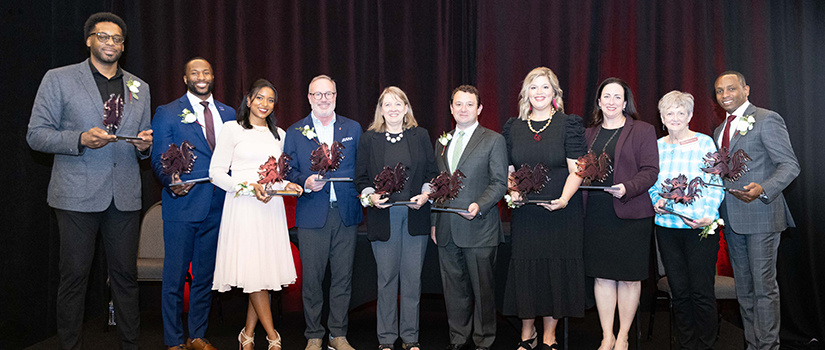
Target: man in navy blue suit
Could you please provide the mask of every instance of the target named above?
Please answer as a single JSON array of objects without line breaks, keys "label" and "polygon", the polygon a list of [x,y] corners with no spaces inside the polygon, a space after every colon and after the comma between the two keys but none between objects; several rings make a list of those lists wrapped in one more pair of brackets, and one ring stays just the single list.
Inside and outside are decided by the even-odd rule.
[{"label": "man in navy blue suit", "polygon": [[[164,330],[164,342],[171,349],[215,349],[204,337],[208,322],[208,316],[211,304],[211,289],[214,271],[219,227],[225,195],[224,191],[207,181],[174,186],[169,185],[188,180],[208,177],[210,162],[217,137],[224,122],[234,120],[236,115],[234,109],[213,99],[212,93],[214,76],[210,62],[197,56],[186,63],[183,79],[188,91],[184,96],[166,105],[158,107],[152,122],[155,133],[152,155],[152,167],[165,188],[162,192],[162,209],[165,253],[163,271],[162,298],[162,314]],[[180,146],[183,141],[187,141],[193,145],[196,158],[190,174],[164,175],[160,157],[172,143]],[[192,267],[188,321],[189,338],[185,342],[181,318],[185,280],[191,261]]]},{"label": "man in navy blue suit", "polygon": [[292,169],[288,176],[291,182],[303,184],[306,192],[297,199],[296,218],[302,267],[302,294],[306,326],[307,350],[320,350],[325,331],[320,321],[324,299],[321,285],[328,265],[331,273],[329,297],[329,316],[327,322],[329,329],[329,348],[335,350],[353,350],[346,339],[349,305],[351,293],[351,279],[358,224],[362,221],[362,211],[353,182],[335,182],[317,181],[319,175],[310,170],[310,153],[324,143],[330,146],[334,140],[344,145],[342,162],[337,170],[329,172],[327,176],[353,178],[359,138],[362,132],[360,124],[335,113],[337,91],[335,82],[327,75],[319,75],[311,81],[307,95],[312,111],[309,115],[286,129],[284,152],[292,157]]}]

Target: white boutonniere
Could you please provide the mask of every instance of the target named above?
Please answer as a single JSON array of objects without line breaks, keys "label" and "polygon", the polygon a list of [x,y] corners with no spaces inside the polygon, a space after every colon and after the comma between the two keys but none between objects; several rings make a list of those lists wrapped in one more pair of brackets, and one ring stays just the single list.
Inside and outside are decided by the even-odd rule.
[{"label": "white boutonniere", "polygon": [[130,103],[132,102],[132,98],[137,99],[135,100],[139,99],[138,95],[139,91],[138,87],[142,84],[138,81],[136,81],[132,78],[130,78],[126,83],[126,85],[130,92]]},{"label": "white boutonniere", "polygon": [[255,191],[253,187],[247,184],[247,182],[243,182],[236,185],[234,189],[236,193],[234,197],[236,198],[243,195],[246,196],[253,196],[255,195]]},{"label": "white boutonniere", "polygon": [[439,136],[438,141],[443,147],[441,155],[443,156],[444,152],[444,151],[447,147],[447,146],[452,139],[452,134],[450,134],[446,132]]},{"label": "white boutonniere", "polygon": [[508,207],[512,209],[520,207],[513,201],[513,200],[510,194],[509,193],[504,195],[504,199],[506,202]]},{"label": "white boutonniere", "polygon": [[197,118],[195,114],[189,110],[187,109],[183,109],[182,113],[178,115],[181,119],[181,123],[188,124],[190,124],[194,122],[197,122]]},{"label": "white boutonniere", "polygon": [[708,235],[712,235],[715,234],[717,229],[721,226],[725,226],[725,224],[722,218],[719,218],[711,223],[710,225],[704,227],[702,231],[699,235],[700,236],[700,240],[704,238],[707,238]]},{"label": "white boutonniere", "polygon": [[734,121],[735,124],[733,125],[739,133],[739,134],[743,136],[747,134],[747,132],[753,129],[753,125],[755,122],[753,115],[745,115],[738,118]]},{"label": "white boutonniere", "polygon": [[295,129],[301,132],[301,134],[308,138],[309,140],[313,140],[317,143],[319,142],[318,141],[314,139],[318,136],[317,135],[313,128],[308,125],[304,125],[306,126],[295,128]]}]

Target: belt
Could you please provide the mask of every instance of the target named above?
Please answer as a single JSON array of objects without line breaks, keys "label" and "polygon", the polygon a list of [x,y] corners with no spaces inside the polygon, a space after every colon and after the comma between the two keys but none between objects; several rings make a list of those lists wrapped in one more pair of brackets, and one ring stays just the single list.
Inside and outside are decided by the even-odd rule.
[{"label": "belt", "polygon": [[338,206],[338,205],[337,201],[333,201],[329,202],[329,207],[332,208],[337,208]]}]

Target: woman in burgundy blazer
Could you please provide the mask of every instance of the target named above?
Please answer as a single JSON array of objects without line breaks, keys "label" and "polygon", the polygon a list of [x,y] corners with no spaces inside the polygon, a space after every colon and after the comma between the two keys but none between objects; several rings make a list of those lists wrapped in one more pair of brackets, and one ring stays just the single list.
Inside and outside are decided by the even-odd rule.
[{"label": "woman in burgundy blazer", "polygon": [[[599,349],[627,349],[629,329],[637,309],[641,290],[641,280],[648,278],[648,264],[654,212],[647,191],[657,180],[659,163],[655,129],[652,125],[639,120],[631,90],[625,81],[617,78],[608,78],[600,85],[590,126],[584,131],[589,151],[599,155],[605,152],[612,160],[613,171],[601,182],[594,181],[593,185],[611,186],[603,191],[589,191],[584,196],[586,212],[584,247],[585,275],[595,278],[594,293],[603,331],[603,339]],[[620,326],[618,336],[613,335],[614,312],[618,304]]]}]

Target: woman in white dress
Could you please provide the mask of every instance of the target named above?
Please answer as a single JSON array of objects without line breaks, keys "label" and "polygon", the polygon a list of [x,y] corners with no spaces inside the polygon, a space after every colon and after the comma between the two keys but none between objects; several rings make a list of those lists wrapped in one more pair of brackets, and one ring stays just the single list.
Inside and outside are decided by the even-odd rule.
[{"label": "woman in white dress", "polygon": [[[281,349],[281,337],[274,328],[270,308],[268,290],[281,290],[282,286],[294,283],[297,277],[292,255],[283,200],[280,196],[267,195],[265,188],[259,182],[259,168],[271,157],[279,157],[282,151],[285,132],[277,126],[272,112],[277,101],[277,92],[270,82],[260,78],[251,87],[237,114],[237,120],[225,123],[217,141],[210,167],[210,175],[214,184],[227,191],[219,234],[215,271],[212,289],[224,292],[234,287],[242,288],[249,296],[246,323],[238,338],[243,349],[254,349],[254,331],[259,320],[267,335],[268,349]],[[302,187],[286,181],[274,184],[272,190],[286,189],[301,192]]]}]

